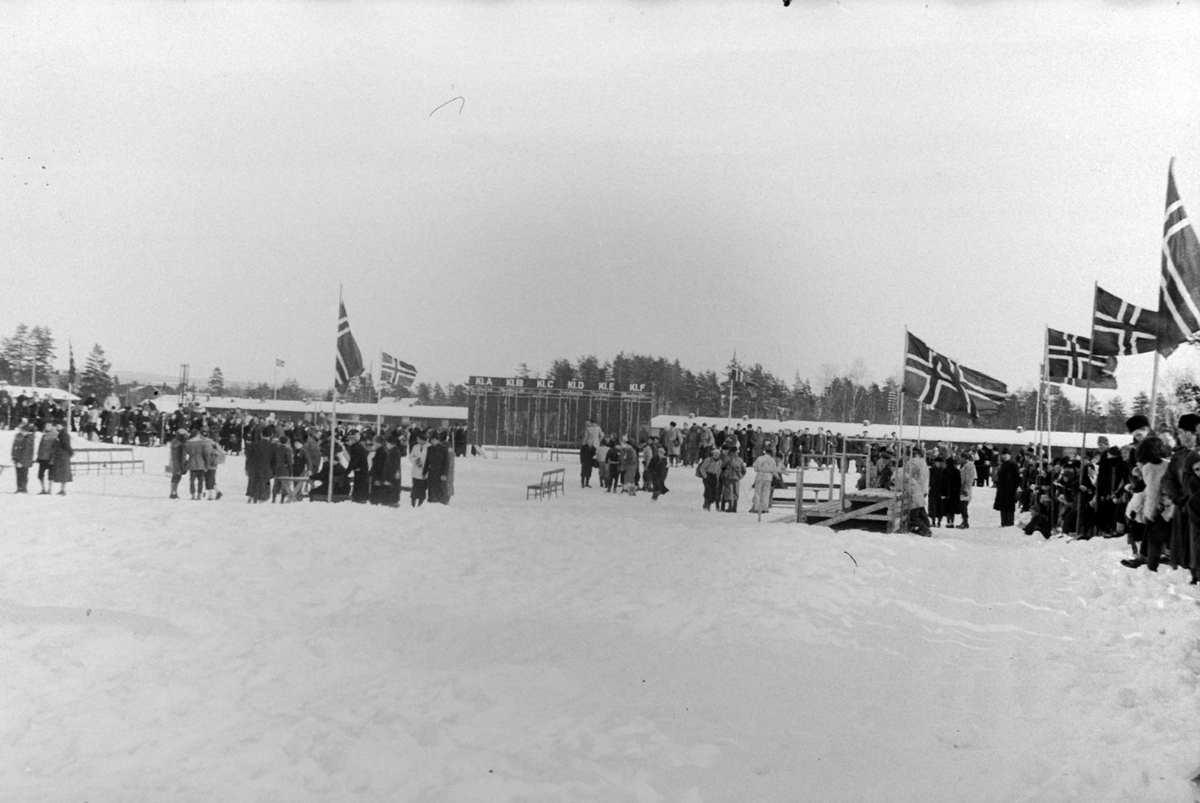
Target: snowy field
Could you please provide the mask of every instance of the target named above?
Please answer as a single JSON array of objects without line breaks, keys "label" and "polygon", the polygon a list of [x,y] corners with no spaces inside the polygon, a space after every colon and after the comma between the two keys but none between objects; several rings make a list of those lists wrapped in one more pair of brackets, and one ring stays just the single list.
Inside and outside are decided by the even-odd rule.
[{"label": "snowy field", "polygon": [[557,464],[519,459],[459,459],[453,505],[395,510],[344,504],[246,505],[240,458],[220,470],[221,502],[168,501],[164,450],[139,449],[147,474],[79,477],[66,496],[14,496],[11,469],[0,478],[0,672],[0,801],[143,801],[638,801],[955,801],[1194,801],[1200,761],[1200,606],[1184,571],[1132,572],[1117,565],[1127,548],[1119,539],[1072,543],[999,530],[988,490],[972,506],[972,530],[936,530],[933,539],[784,524],[785,510],[767,517],[701,512],[699,482],[684,469],[671,470],[670,494],[657,502],[580,489],[570,461],[565,496],[526,503],[524,485]]}]

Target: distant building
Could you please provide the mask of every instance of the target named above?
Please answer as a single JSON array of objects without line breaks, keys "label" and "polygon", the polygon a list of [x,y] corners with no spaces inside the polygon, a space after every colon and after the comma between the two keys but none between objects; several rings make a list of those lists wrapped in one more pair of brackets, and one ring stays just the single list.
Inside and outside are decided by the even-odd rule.
[{"label": "distant building", "polygon": [[[468,407],[417,405],[412,398],[375,404],[365,403],[338,403],[337,408],[338,422],[375,423],[378,417],[387,425],[399,424],[441,428],[465,425],[468,419]],[[217,414],[239,411],[259,418],[274,414],[277,420],[304,421],[310,423],[327,420],[332,410],[332,403],[327,401],[251,399],[197,393],[190,395],[186,403],[197,402],[210,412]],[[161,410],[174,410],[180,405],[179,397],[163,395],[154,400]]]}]

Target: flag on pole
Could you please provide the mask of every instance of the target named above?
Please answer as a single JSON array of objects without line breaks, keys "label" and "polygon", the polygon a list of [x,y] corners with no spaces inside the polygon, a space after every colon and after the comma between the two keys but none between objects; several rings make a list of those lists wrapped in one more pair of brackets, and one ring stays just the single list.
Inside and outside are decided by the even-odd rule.
[{"label": "flag on pole", "polygon": [[1097,286],[1096,291],[1093,327],[1094,333],[1093,354],[1100,356],[1130,355],[1155,351],[1158,341],[1159,313],[1133,305]]},{"label": "flag on pole", "polygon": [[1008,393],[1005,383],[966,367],[931,349],[922,341],[909,333],[907,337],[906,359],[903,392],[922,403],[946,412],[964,413],[975,419],[981,414],[994,413]]},{"label": "flag on pole", "polygon": [[614,367],[610,364],[606,370],[605,377],[605,381],[609,383],[615,382],[615,372]]},{"label": "flag on pole", "polygon": [[386,353],[381,352],[380,383],[406,389],[412,386],[417,375],[417,370],[413,365],[397,359]]},{"label": "flag on pole", "polygon": [[1196,337],[1200,331],[1200,243],[1175,186],[1172,160],[1168,173],[1168,184],[1162,248],[1162,261],[1159,304],[1161,327],[1158,340],[1158,352],[1168,357],[1179,345]]},{"label": "flag on pole", "polygon": [[277,358],[276,357],[275,363],[276,361],[276,367],[280,367],[281,368],[285,366],[285,361],[281,359]]},{"label": "flag on pole", "polygon": [[1047,328],[1047,377],[1049,382],[1079,386],[1086,386],[1091,373],[1091,387],[1102,389],[1117,389],[1117,383],[1114,374],[1117,363],[1116,357],[1093,355],[1091,339]]},{"label": "flag on pole", "polygon": [[362,374],[364,370],[361,353],[350,329],[344,302],[339,302],[340,307],[337,334],[337,352],[335,386],[339,393],[344,393],[348,388],[351,379]]}]

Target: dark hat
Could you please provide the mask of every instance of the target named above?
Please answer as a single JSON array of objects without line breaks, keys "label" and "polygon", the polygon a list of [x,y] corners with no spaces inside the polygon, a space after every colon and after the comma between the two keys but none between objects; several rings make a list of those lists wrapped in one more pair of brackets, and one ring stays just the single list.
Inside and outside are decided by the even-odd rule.
[{"label": "dark hat", "polygon": [[1010,455],[1011,453],[1009,447],[1005,447],[1001,449],[1001,455]]},{"label": "dark hat", "polygon": [[1193,413],[1186,413],[1179,418],[1178,425],[1179,429],[1190,432],[1195,432],[1197,426],[1200,425],[1200,416]]},{"label": "dark hat", "polygon": [[1147,428],[1150,426],[1148,418],[1144,415],[1138,414],[1130,417],[1126,422],[1127,431],[1131,433],[1143,428]]}]

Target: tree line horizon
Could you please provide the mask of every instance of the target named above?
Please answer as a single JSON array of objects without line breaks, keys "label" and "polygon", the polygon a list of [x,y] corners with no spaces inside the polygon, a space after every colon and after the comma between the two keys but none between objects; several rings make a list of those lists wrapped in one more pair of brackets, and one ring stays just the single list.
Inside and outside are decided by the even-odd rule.
[{"label": "tree line horizon", "polygon": [[[594,355],[555,359],[543,374],[521,362],[513,376],[591,382],[644,383],[652,389],[654,414],[725,418],[729,413],[729,388],[733,381],[732,418],[818,421],[898,425],[899,376],[888,376],[882,383],[866,379],[866,370],[860,358],[847,368],[826,363],[816,383],[796,372],[790,384],[755,363],[731,359],[720,373],[713,370],[694,371],[682,366],[680,360],[623,352],[604,362]],[[55,367],[55,341],[49,326],[19,324],[11,337],[0,338],[0,377],[12,385],[30,386],[35,373],[40,386],[68,389],[69,374]],[[927,425],[1034,430],[1039,391],[1034,386],[1012,390],[995,413],[972,421],[967,415],[924,409],[920,418]],[[205,385],[190,384],[186,391],[257,399],[332,400],[332,389],[304,389],[295,378],[287,378],[277,387],[265,382],[226,382],[219,367],[214,368]],[[75,392],[83,398],[121,396],[145,383],[123,383],[114,375],[103,348],[94,343],[76,377]],[[1102,403],[1092,396],[1087,417],[1088,432],[1124,433],[1126,419],[1133,414],[1150,415],[1149,393],[1140,390],[1128,404],[1119,394]],[[419,382],[409,389],[383,388],[383,395],[411,399],[422,405],[469,406],[468,385]],[[1050,404],[1054,431],[1084,431],[1084,410],[1051,383],[1042,401]],[[1158,420],[1168,420],[1178,410],[1200,405],[1200,386],[1191,380],[1177,382],[1169,394],[1158,394]],[[355,378],[340,401],[373,403],[379,400],[381,390],[366,373]],[[904,426],[916,426],[919,406],[908,397],[904,401]]]}]

